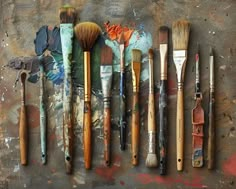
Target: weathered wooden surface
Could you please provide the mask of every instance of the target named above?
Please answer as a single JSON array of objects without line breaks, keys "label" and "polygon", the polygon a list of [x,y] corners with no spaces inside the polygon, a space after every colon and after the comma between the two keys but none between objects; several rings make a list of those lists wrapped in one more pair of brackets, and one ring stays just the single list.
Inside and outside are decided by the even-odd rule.
[{"label": "weathered wooden surface", "polygon": [[[16,189],[29,188],[33,189],[44,188],[133,188],[235,188],[236,183],[236,132],[235,128],[236,114],[236,65],[235,61],[236,45],[236,3],[232,0],[221,1],[181,0],[169,1],[157,0],[119,0],[115,1],[109,0],[79,0],[63,1],[41,0],[0,0],[0,7],[0,132],[0,188]],[[168,161],[167,176],[163,177],[159,176],[157,169],[149,169],[144,166],[147,153],[147,116],[148,82],[144,76],[140,88],[140,116],[141,126],[139,166],[135,167],[131,165],[130,131],[131,111],[127,112],[129,123],[128,148],[124,153],[119,150],[119,131],[117,125],[118,118],[117,105],[119,97],[117,75],[115,76],[112,103],[113,108],[112,115],[112,161],[110,169],[103,166],[103,152],[102,101],[100,87],[94,87],[92,102],[94,110],[93,115],[93,148],[92,169],[87,172],[84,168],[82,141],[82,98],[81,87],[77,90],[78,94],[74,99],[75,104],[81,104],[75,110],[77,117],[74,131],[75,139],[73,167],[75,172],[71,175],[66,175],[65,171],[62,135],[62,110],[60,102],[62,102],[61,89],[62,85],[53,85],[51,81],[45,81],[45,92],[48,96],[47,101],[48,129],[48,165],[41,165],[39,122],[39,82],[33,83],[27,81],[26,92],[26,98],[29,132],[29,164],[23,168],[20,164],[19,141],[18,133],[20,102],[20,84],[13,88],[17,73],[15,70],[4,67],[11,58],[35,56],[33,40],[36,32],[43,25],[59,25],[58,9],[65,3],[70,3],[76,7],[81,21],[90,20],[103,26],[103,22],[108,20],[112,23],[120,23],[124,25],[134,24],[151,33],[153,45],[155,49],[154,77],[156,86],[156,109],[158,105],[159,58],[158,51],[158,29],[160,25],[165,24],[171,27],[172,21],[181,18],[186,18],[192,23],[189,47],[189,55],[185,78],[185,141],[184,170],[181,174],[176,171],[175,125],[176,111],[176,77],[172,57],[172,49],[171,44],[169,50],[168,79],[169,104],[168,125]],[[192,137],[191,110],[194,106],[193,94],[194,90],[194,57],[197,42],[200,43],[200,55],[201,77],[203,97],[203,107],[207,113],[208,99],[209,71],[208,58],[210,44],[215,51],[216,77],[216,137],[217,141],[216,152],[216,168],[211,171],[207,171],[206,160],[206,144],[207,138],[206,133],[204,139],[205,159],[203,168],[195,169],[191,165],[191,141]],[[131,107],[131,87],[128,88],[128,111]],[[147,68],[147,63],[144,63],[142,69]],[[131,76],[127,78],[130,87]],[[98,78],[99,74],[95,71],[94,75]],[[204,132],[207,133],[207,125]]]}]

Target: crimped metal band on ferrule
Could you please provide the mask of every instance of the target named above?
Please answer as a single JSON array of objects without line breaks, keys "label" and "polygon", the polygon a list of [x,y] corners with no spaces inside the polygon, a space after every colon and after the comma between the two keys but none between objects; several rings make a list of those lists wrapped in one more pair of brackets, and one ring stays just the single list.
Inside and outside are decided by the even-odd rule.
[{"label": "crimped metal band on ferrule", "polygon": [[152,132],[150,132],[148,133],[149,137],[148,140],[149,138],[148,145],[149,143],[149,147],[148,150],[149,148],[148,152],[153,154],[156,153],[156,133]]}]

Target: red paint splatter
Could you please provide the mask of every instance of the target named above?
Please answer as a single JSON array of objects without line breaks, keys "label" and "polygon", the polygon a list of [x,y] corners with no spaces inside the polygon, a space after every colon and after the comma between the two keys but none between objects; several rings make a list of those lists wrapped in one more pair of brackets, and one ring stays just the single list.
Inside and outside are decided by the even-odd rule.
[{"label": "red paint splatter", "polygon": [[49,139],[51,141],[55,140],[56,139],[56,135],[57,134],[54,133],[50,134]]},{"label": "red paint splatter", "polygon": [[189,186],[195,188],[206,188],[207,186],[202,184],[202,178],[200,177],[194,177],[193,179],[189,180],[182,179],[181,177],[176,179],[176,178],[165,177],[154,175],[152,175],[144,173],[140,173],[140,174],[135,175],[135,180],[136,180],[142,184],[147,184],[154,183],[170,185],[178,183],[181,183],[185,185],[185,186]]},{"label": "red paint splatter", "polygon": [[125,42],[124,44],[126,48],[129,44],[129,39],[131,38],[132,34],[134,31],[134,30],[127,27],[123,27],[119,24],[115,25],[110,25],[110,22],[106,22],[105,24],[104,22],[104,26],[106,31],[108,35],[111,40],[117,40],[117,42],[120,38],[123,32],[124,42]]},{"label": "red paint splatter", "polygon": [[231,155],[228,159],[228,160],[225,161],[223,165],[223,171],[227,174],[231,175],[236,176],[236,154]]},{"label": "red paint splatter", "polygon": [[114,180],[114,175],[119,171],[120,167],[121,157],[117,155],[118,156],[115,156],[113,165],[111,167],[101,166],[96,168],[95,170],[96,174],[97,174],[101,177],[110,182],[113,182]]},{"label": "red paint splatter", "polygon": [[176,95],[177,91],[177,84],[174,80],[170,79],[168,79],[168,95]]},{"label": "red paint splatter", "polygon": [[124,186],[125,184],[125,182],[124,181],[120,181],[120,185]]}]

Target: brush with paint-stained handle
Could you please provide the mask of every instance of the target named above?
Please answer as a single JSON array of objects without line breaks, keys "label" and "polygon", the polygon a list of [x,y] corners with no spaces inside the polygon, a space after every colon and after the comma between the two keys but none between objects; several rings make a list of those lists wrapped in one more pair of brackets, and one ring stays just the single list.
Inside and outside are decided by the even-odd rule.
[{"label": "brush with paint-stained handle", "polygon": [[133,165],[137,165],[138,164],[139,144],[139,138],[140,138],[139,134],[140,130],[139,116],[139,85],[140,81],[141,63],[141,54],[142,54],[141,50],[137,49],[132,49],[132,60],[131,64],[132,68],[132,76],[133,92],[132,111],[131,131],[131,138],[132,158],[132,163]]},{"label": "brush with paint-stained handle", "polygon": [[190,24],[188,21],[184,20],[180,20],[173,23],[172,28],[173,51],[173,58],[176,69],[177,81],[177,106],[176,127],[176,135],[177,159],[177,168],[178,172],[183,170],[183,166],[184,144],[184,100],[183,87],[185,71],[186,64],[187,58],[187,53],[189,37],[190,29]]},{"label": "brush with paint-stained handle", "polygon": [[154,93],[153,72],[153,55],[154,57],[153,50],[151,49],[149,49],[149,54],[148,52],[149,58],[149,88],[148,107],[148,154],[146,160],[146,166],[149,167],[157,167],[158,161],[157,162],[156,145],[156,131],[155,116],[155,112]]},{"label": "brush with paint-stained handle", "polygon": [[21,165],[26,165],[27,163],[27,162],[28,138],[27,124],[26,115],[25,98],[25,83],[27,75],[25,72],[22,72],[20,77],[21,79],[21,87],[22,85],[21,94],[21,109],[20,114],[19,127],[19,131],[20,149],[20,155]]},{"label": "brush with paint-stained handle", "polygon": [[167,26],[161,26],[159,30],[159,34],[160,52],[160,71],[161,69],[160,78],[160,87],[159,108],[159,144],[160,164],[160,175],[165,175],[166,173],[166,167],[167,155],[166,157],[167,151],[167,103],[168,99],[167,94],[167,67],[168,47],[168,30],[169,30]]},{"label": "brush with paint-stained handle", "polygon": [[73,40],[74,30],[73,30],[76,17],[76,13],[75,8],[68,5],[64,5],[66,6],[61,7],[59,11],[60,17],[60,33],[62,50],[63,60],[64,70],[63,101],[63,131],[64,147],[65,159],[66,171],[69,175],[72,171],[72,159],[73,139],[73,135],[72,112],[72,85],[71,72],[72,54]]},{"label": "brush with paint-stained handle", "polygon": [[46,115],[44,91],[44,68],[42,63],[41,62],[39,66],[40,70],[40,103],[40,131],[41,149],[41,158],[42,164],[46,164],[47,159],[46,148],[46,142],[47,144],[46,135]]},{"label": "brush with paint-stained handle", "polygon": [[101,29],[96,23],[90,22],[84,22],[77,24],[75,27],[75,32],[78,42],[79,40],[80,45],[84,52],[84,108],[83,127],[83,131],[84,153],[85,168],[90,170],[91,166],[91,140],[92,130],[91,132],[92,127],[91,116],[92,116],[91,111],[91,88],[90,59],[90,51],[99,35],[101,34]]},{"label": "brush with paint-stained handle", "polygon": [[111,93],[112,77],[113,73],[112,66],[112,49],[108,46],[105,45],[102,49],[101,52],[101,62],[100,71],[101,81],[103,96],[103,104],[104,108],[103,112],[104,120],[103,126],[104,124],[104,157],[105,165],[108,166],[110,165],[110,147],[111,127],[111,111],[110,107],[111,99]]}]

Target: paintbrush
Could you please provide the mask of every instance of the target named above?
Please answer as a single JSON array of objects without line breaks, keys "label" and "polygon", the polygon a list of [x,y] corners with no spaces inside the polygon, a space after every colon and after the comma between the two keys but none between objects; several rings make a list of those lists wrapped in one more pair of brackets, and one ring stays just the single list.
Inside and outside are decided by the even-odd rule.
[{"label": "paintbrush", "polygon": [[178,82],[177,86],[177,106],[176,127],[176,134],[177,156],[177,168],[178,172],[183,170],[183,165],[184,143],[184,102],[183,87],[185,71],[186,64],[187,58],[187,52],[189,37],[190,28],[190,24],[189,22],[185,20],[180,20],[182,21],[177,21],[173,23],[172,28],[173,51],[173,58],[176,69],[177,81]]},{"label": "paintbrush", "polygon": [[84,105],[83,130],[84,152],[85,168],[90,170],[91,166],[91,134],[92,134],[91,130],[92,126],[91,119],[91,84],[90,63],[90,51],[101,32],[101,28],[95,23],[91,22],[83,22],[81,23],[76,25],[75,28],[75,33],[80,45],[84,52]]},{"label": "paintbrush", "polygon": [[153,50],[151,49],[149,49],[149,54],[148,52],[149,58],[149,88],[148,107],[148,154],[146,160],[146,166],[149,167],[157,167],[158,161],[157,162],[156,145],[156,133],[155,114],[154,93],[153,74]]},{"label": "paintbrush", "polygon": [[210,87],[209,94],[209,110],[208,117],[209,115],[209,120],[208,125],[209,123],[208,132],[208,169],[212,169],[214,168],[215,158],[214,156],[215,152],[215,125],[214,121],[215,111],[215,95],[214,74],[214,57],[213,50],[211,47],[209,55],[210,55],[209,62],[210,72],[210,76],[209,89]]},{"label": "paintbrush", "polygon": [[167,67],[168,47],[168,30],[169,30],[167,26],[161,26],[159,30],[159,34],[160,52],[160,71],[161,69],[160,78],[160,87],[159,108],[159,145],[160,165],[160,175],[165,175],[166,173],[167,149],[167,103],[168,99],[167,92]]},{"label": "paintbrush", "polygon": [[26,165],[27,163],[27,157],[28,139],[27,124],[26,115],[25,98],[25,82],[27,75],[25,72],[22,72],[21,75],[21,87],[22,85],[21,94],[21,110],[20,114],[19,129],[20,148],[20,153],[21,165]]},{"label": "paintbrush", "polygon": [[131,131],[131,136],[132,136],[131,140],[132,154],[132,163],[133,165],[137,165],[138,163],[139,143],[139,132],[140,128],[139,121],[139,99],[138,101],[139,95],[139,83],[140,79],[141,63],[141,54],[142,52],[138,49],[132,49],[132,60],[131,64],[132,68],[132,76],[133,92],[132,111]]},{"label": "paintbrush", "polygon": [[72,56],[73,36],[74,32],[73,28],[76,16],[75,8],[72,7],[68,5],[61,7],[59,11],[60,19],[60,33],[62,50],[63,60],[64,70],[63,101],[63,130],[64,148],[65,158],[66,172],[70,174],[72,171],[72,163],[73,135],[72,112],[72,91],[71,68]]},{"label": "paintbrush", "polygon": [[121,150],[125,150],[126,138],[126,124],[127,126],[126,119],[126,112],[125,108],[126,104],[126,98],[125,89],[126,91],[125,82],[125,68],[124,51],[124,37],[123,32],[120,36],[119,40],[120,56],[120,95],[119,93],[120,97],[119,101],[120,107],[119,105],[120,111],[119,121],[120,129],[120,148]]},{"label": "paintbrush", "polygon": [[105,45],[102,49],[101,52],[101,61],[100,72],[102,88],[103,95],[104,111],[104,157],[105,165],[109,166],[110,164],[110,147],[111,127],[111,112],[110,107],[111,99],[111,95],[112,75],[113,74],[112,67],[112,49],[109,47]]},{"label": "paintbrush", "polygon": [[39,66],[40,70],[40,131],[41,149],[41,158],[42,164],[46,164],[47,159],[46,148],[46,112],[45,107],[44,90],[44,68],[42,64],[42,62]]}]

